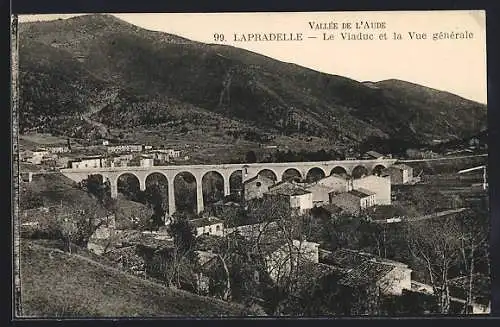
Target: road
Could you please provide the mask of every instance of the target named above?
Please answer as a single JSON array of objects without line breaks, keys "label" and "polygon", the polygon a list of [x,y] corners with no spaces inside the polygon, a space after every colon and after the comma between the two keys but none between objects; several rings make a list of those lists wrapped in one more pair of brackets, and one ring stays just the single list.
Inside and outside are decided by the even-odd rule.
[{"label": "road", "polygon": [[402,160],[398,160],[398,163],[402,163],[421,162],[434,161],[449,160],[464,159],[468,158],[481,157],[486,157],[489,155],[487,154],[478,154],[476,155],[461,156],[451,157],[432,158],[428,159],[414,159]]},{"label": "road", "polygon": [[388,222],[387,220],[378,220],[372,221],[373,223],[382,224],[387,224],[405,222],[413,222],[425,220],[449,215],[465,211],[468,208],[459,208],[457,209],[451,209],[438,212],[426,215],[410,218],[404,218],[403,217],[401,221]]}]

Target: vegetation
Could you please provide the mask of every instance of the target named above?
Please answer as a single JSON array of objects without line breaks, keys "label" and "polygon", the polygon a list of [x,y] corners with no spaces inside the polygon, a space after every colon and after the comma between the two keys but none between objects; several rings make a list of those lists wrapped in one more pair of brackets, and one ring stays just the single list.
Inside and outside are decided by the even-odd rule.
[{"label": "vegetation", "polygon": [[99,317],[131,317],[138,316],[143,317],[194,316],[237,316],[255,314],[249,310],[235,304],[230,304],[178,290],[174,290],[157,283],[135,277],[77,254],[70,255],[54,248],[49,248],[38,245],[31,241],[23,241],[21,251],[22,291],[22,317],[73,318],[80,318],[92,316]]},{"label": "vegetation", "polygon": [[295,65],[278,62],[270,58],[236,48],[219,45],[207,45],[187,40],[168,34],[143,30],[109,15],[90,15],[65,20],[25,23],[20,24],[20,43],[21,131],[36,129],[74,135],[98,137],[108,133],[106,129],[113,126],[121,128],[142,126],[147,129],[166,124],[185,135],[195,133],[199,139],[209,126],[220,139],[244,140],[261,143],[283,136],[289,136],[297,139],[303,136],[322,138],[336,144],[357,144],[366,140],[389,140],[388,148],[395,151],[407,142],[414,144],[428,143],[435,139],[445,140],[465,137],[476,134],[486,126],[486,106],[454,95],[398,80],[390,80],[366,84],[338,76],[320,73]]}]

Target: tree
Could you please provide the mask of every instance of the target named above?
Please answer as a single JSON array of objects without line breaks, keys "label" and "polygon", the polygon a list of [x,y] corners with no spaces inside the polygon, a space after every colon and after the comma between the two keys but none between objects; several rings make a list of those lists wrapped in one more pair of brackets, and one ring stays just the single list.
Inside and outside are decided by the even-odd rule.
[{"label": "tree", "polygon": [[188,174],[183,175],[181,174],[176,177],[174,181],[175,192],[176,206],[178,212],[189,212],[193,213],[193,208],[196,208],[196,181],[194,177]]},{"label": "tree", "polygon": [[439,218],[439,219],[407,223],[408,247],[410,252],[415,259],[425,267],[428,279],[438,303],[439,313],[445,314],[449,313],[450,305],[449,271],[459,260],[459,251],[461,235],[459,226],[456,222],[454,218]]},{"label": "tree", "polygon": [[99,227],[108,222],[108,216],[100,217],[96,206],[91,202],[82,202],[77,209],[73,207],[66,208],[66,212],[58,213],[55,219],[53,230],[57,231],[65,243],[67,252],[71,252],[71,246],[75,245],[86,248],[90,238]]},{"label": "tree", "polygon": [[80,188],[85,191],[94,196],[100,203],[106,209],[113,212],[116,208],[116,200],[111,197],[111,186],[109,180],[104,181],[101,175],[97,174],[92,174],[94,175],[89,175],[87,179],[82,180],[79,184]]},{"label": "tree", "polygon": [[143,205],[141,204],[134,207],[128,209],[124,214],[129,216],[133,223],[134,229],[145,231],[143,230],[147,230],[151,231],[156,229],[156,225],[153,219],[153,208],[149,204]]},{"label": "tree", "polygon": [[57,228],[59,231],[65,244],[65,250],[70,253],[72,252],[72,244],[74,244],[79,233],[77,223],[68,217],[61,217],[57,224]]},{"label": "tree", "polygon": [[178,215],[176,218],[168,227],[169,234],[174,238],[174,246],[171,252],[170,264],[166,271],[167,284],[171,285],[173,284],[180,288],[181,285],[180,280],[182,269],[191,267],[190,263],[192,264],[195,260],[195,254],[196,238],[194,229],[186,218]]},{"label": "tree", "polygon": [[153,228],[157,228],[164,224],[164,218],[168,204],[168,201],[166,189],[163,185],[159,184],[152,184],[154,185],[149,185],[146,189],[144,196],[146,203],[152,206],[153,210],[152,221]]},{"label": "tree", "polygon": [[271,311],[275,314],[280,314],[294,292],[301,278],[299,268],[303,263],[308,261],[304,252],[304,243],[307,230],[304,223],[308,219],[291,210],[287,201],[281,201],[271,198],[264,198],[263,200],[253,203],[250,208],[251,214],[258,223],[254,232],[249,237],[249,247],[254,255],[261,263],[269,275],[270,279],[265,288]]},{"label": "tree", "polygon": [[464,313],[467,314],[471,313],[469,308],[470,308],[473,302],[474,286],[474,275],[476,271],[476,264],[480,258],[486,258],[487,264],[489,267],[488,248],[488,214],[479,210],[470,210],[457,217],[459,225],[460,237],[460,253],[463,267],[467,280],[466,299],[466,303],[464,307]]}]

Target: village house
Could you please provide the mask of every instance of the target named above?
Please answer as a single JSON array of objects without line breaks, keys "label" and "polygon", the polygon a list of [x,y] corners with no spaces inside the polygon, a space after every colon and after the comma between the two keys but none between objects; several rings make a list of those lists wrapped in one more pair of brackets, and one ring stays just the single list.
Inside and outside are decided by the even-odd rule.
[{"label": "village house", "polygon": [[283,181],[270,186],[268,192],[264,193],[264,197],[268,198],[272,198],[278,201],[286,201],[289,205],[292,210],[296,210],[299,213],[303,213],[309,209],[313,208],[313,195],[310,191],[306,190],[302,187],[294,183]]},{"label": "village house", "polygon": [[264,260],[267,272],[269,276],[274,282],[278,282],[284,276],[290,272],[290,266],[297,267],[306,262],[317,263],[319,262],[319,244],[314,242],[310,242],[303,240],[299,240],[293,239],[291,246],[285,239],[277,237],[270,237],[268,233],[267,237],[261,238],[261,242],[259,244],[259,249],[264,256]]},{"label": "village house", "polygon": [[167,150],[160,150],[163,151],[171,158],[179,158],[181,154],[181,151],[179,150],[169,149],[165,149]]},{"label": "village house", "polygon": [[109,160],[109,166],[112,167],[124,167],[128,166],[129,162],[135,157],[131,154],[122,154],[122,155],[110,157]]},{"label": "village house", "polygon": [[407,184],[413,182],[413,168],[405,164],[396,164],[394,165],[389,167],[384,170],[384,173],[389,175],[390,177],[391,183],[392,185],[396,185]]},{"label": "village house", "polygon": [[82,158],[70,161],[71,167],[73,169],[97,168],[107,167],[108,165],[107,161],[104,157],[100,156],[91,156]]},{"label": "village house", "polygon": [[319,250],[319,262],[335,267],[341,272],[340,284],[349,287],[357,287],[367,285],[376,285],[383,294],[392,295],[402,295],[404,290],[410,290],[412,287],[411,275],[412,271],[406,264],[382,258],[369,253],[343,248],[332,252],[323,249]]},{"label": "village house", "polygon": [[153,167],[154,163],[154,159],[149,157],[143,156],[140,159],[140,166],[143,167]]},{"label": "village house", "polygon": [[110,153],[114,153],[129,152],[139,152],[143,151],[143,145],[139,144],[125,144],[121,145],[117,145],[107,146],[106,150]]},{"label": "village house", "polygon": [[203,218],[193,219],[188,222],[194,227],[195,231],[196,237],[203,235],[207,235],[222,236],[224,235],[224,225],[223,221],[215,217],[209,217]]},{"label": "village house", "polygon": [[367,151],[362,157],[362,159],[369,160],[384,159],[385,157],[386,156],[375,151]]},{"label": "village house", "polygon": [[147,152],[147,154],[151,156],[153,159],[163,163],[163,162],[167,162],[171,159],[170,158],[169,154],[161,150],[152,150]]},{"label": "village house", "polygon": [[71,149],[67,146],[50,146],[52,147],[48,147],[48,151],[53,154],[67,153],[71,151]]},{"label": "village house", "polygon": [[330,193],[330,203],[343,209],[343,211],[356,215],[360,214],[363,210],[376,204],[375,193],[368,190],[363,189],[359,188],[361,189],[352,190],[348,192],[338,193],[334,192]]},{"label": "village house", "polygon": [[236,231],[242,236],[250,240],[254,240],[262,233],[272,233],[279,230],[276,222],[266,222],[247,225],[241,225],[236,227],[230,228],[225,228],[225,234],[228,235]]},{"label": "village house", "polygon": [[315,183],[311,185],[322,185],[327,187],[330,188],[330,191],[335,191],[340,193],[343,192],[347,192],[353,189],[353,185],[352,180],[350,177],[336,174],[331,174],[333,175],[328,176],[317,181],[316,183]]},{"label": "village house", "polygon": [[71,159],[70,157],[62,156],[58,156],[55,160],[55,167],[58,168],[62,169],[63,168],[68,168],[70,163]]},{"label": "village house", "polygon": [[311,212],[314,217],[326,219],[330,219],[336,217],[340,214],[342,213],[343,209],[340,207],[336,205],[331,203],[328,203],[321,206],[314,207]]},{"label": "village house", "polygon": [[243,182],[243,193],[244,201],[248,201],[250,200],[262,198],[266,192],[268,192],[270,186],[274,185],[275,182],[271,179],[261,175],[257,175]]},{"label": "village house", "polygon": [[44,159],[50,155],[50,153],[47,149],[39,148],[41,149],[37,149],[34,151],[25,151],[22,156],[21,160],[33,164],[38,165],[42,164],[43,160]]},{"label": "village house", "polygon": [[353,179],[353,189],[359,189],[361,188],[369,191],[375,193],[375,205],[391,205],[391,181],[390,176],[382,177],[380,176],[370,175],[357,179]]},{"label": "village house", "polygon": [[326,185],[315,183],[315,184],[303,186],[308,191],[312,193],[312,196],[313,206],[320,206],[325,205],[329,203],[329,193],[334,191],[336,190],[331,187]]}]

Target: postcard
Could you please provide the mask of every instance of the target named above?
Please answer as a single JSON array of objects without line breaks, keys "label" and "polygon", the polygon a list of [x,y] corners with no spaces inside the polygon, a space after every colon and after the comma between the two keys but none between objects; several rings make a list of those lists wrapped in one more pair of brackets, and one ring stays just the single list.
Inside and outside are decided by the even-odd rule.
[{"label": "postcard", "polygon": [[485,11],[452,11],[85,14],[18,15],[12,17],[12,105],[15,187],[14,229],[15,317],[20,318],[154,318],[423,316],[430,315],[484,315],[490,312],[490,293],[486,46]]}]

